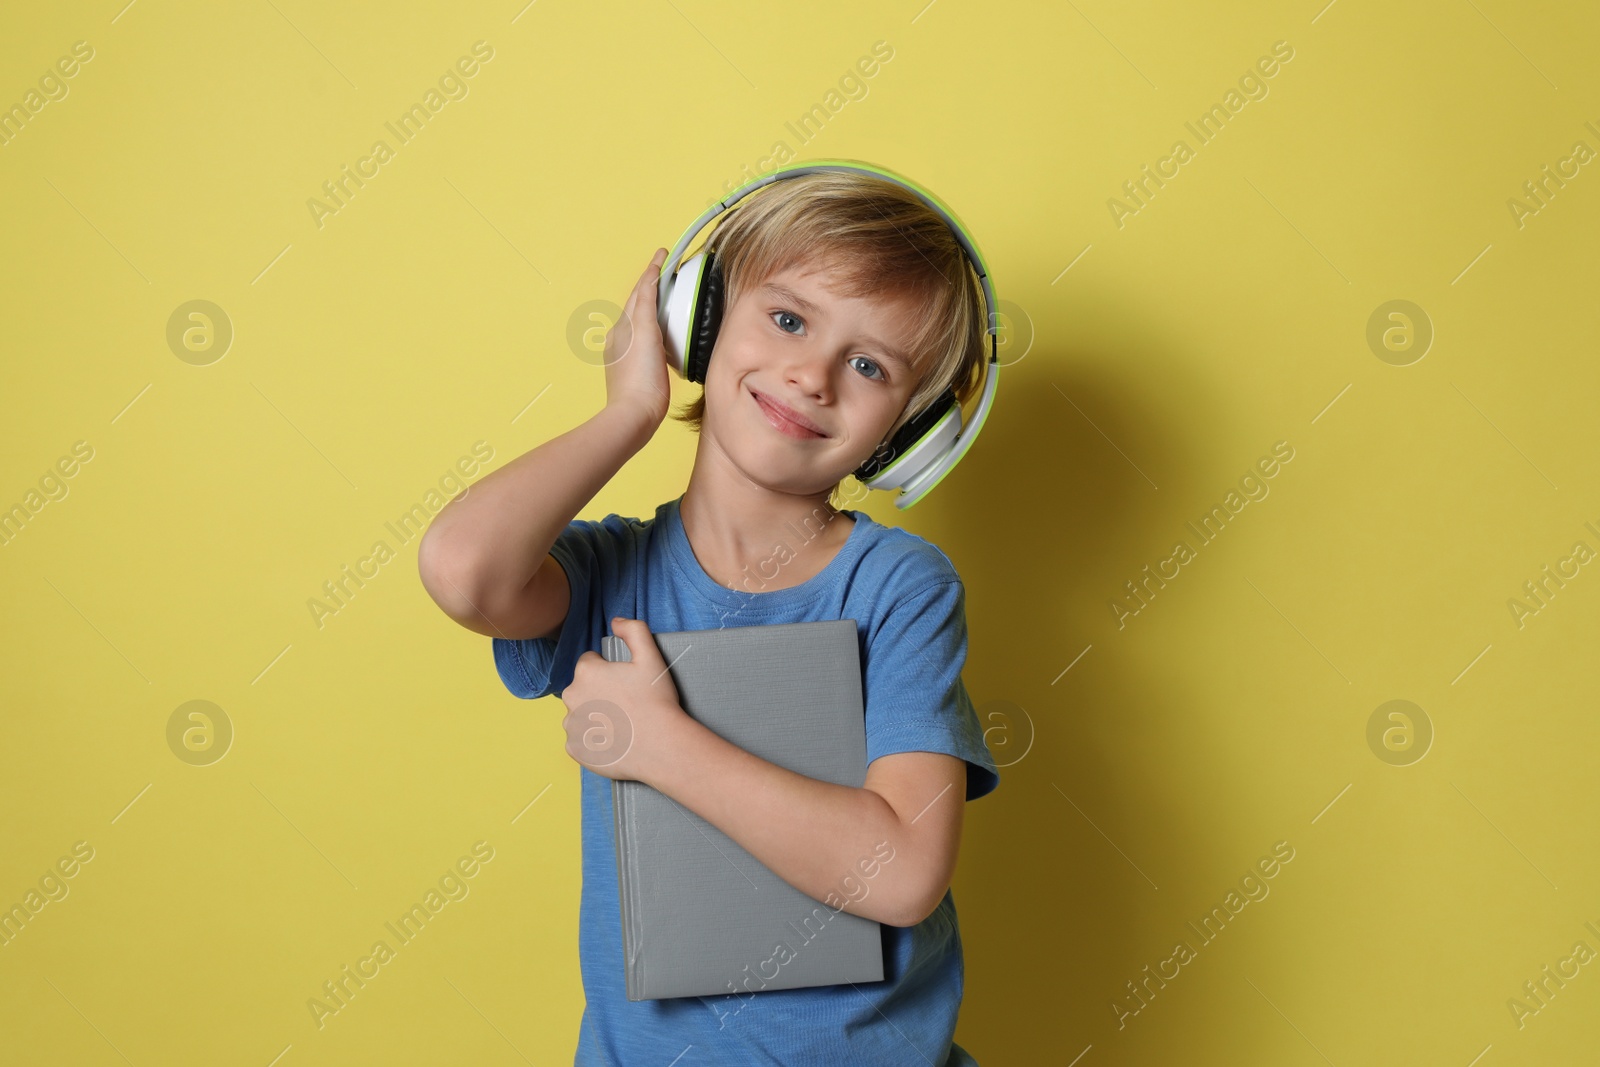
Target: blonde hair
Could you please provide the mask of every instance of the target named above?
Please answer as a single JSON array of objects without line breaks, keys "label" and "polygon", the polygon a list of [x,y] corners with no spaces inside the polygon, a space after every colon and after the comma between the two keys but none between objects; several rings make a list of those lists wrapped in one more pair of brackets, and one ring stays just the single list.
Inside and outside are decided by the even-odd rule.
[{"label": "blonde hair", "polygon": [[[721,217],[708,241],[724,280],[724,308],[729,310],[744,292],[799,263],[829,268],[829,287],[846,296],[909,295],[921,308],[907,352],[920,379],[904,410],[885,436],[885,441],[948,387],[954,387],[958,402],[968,400],[982,384],[986,322],[982,290],[970,259],[944,219],[909,189],[880,177],[857,171],[820,171],[777,181],[747,196]],[[671,416],[699,433],[706,409],[703,388],[700,396]]]}]

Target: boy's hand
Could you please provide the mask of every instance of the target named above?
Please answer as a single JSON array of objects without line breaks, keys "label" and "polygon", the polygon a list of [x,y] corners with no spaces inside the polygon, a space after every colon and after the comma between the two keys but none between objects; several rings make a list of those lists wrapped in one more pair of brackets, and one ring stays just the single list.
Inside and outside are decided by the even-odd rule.
[{"label": "boy's hand", "polygon": [[607,778],[650,782],[662,761],[671,759],[678,731],[693,721],[682,708],[671,676],[645,621],[617,618],[611,620],[612,632],[629,646],[632,662],[610,662],[594,651],[587,651],[577,660],[573,680],[560,695],[568,710],[562,724],[567,736],[566,751],[578,763]]},{"label": "boy's hand", "polygon": [[607,332],[603,355],[606,379],[607,407],[623,408],[642,415],[652,433],[666,417],[670,399],[667,359],[657,309],[660,268],[667,254],[666,248],[658,248],[632,290],[621,317]]}]

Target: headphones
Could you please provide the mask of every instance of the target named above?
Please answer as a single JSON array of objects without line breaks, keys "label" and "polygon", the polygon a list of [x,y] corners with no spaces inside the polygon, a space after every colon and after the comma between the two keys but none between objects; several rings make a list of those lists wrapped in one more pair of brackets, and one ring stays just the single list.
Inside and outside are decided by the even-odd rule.
[{"label": "headphones", "polygon": [[678,265],[690,242],[712,221],[750,193],[774,182],[820,171],[854,171],[874,175],[909,190],[943,218],[966,253],[977,274],[987,308],[991,353],[985,367],[985,383],[971,426],[965,429],[953,385],[910,419],[866,461],[852,473],[870,489],[899,490],[894,504],[903,511],[916,503],[952,469],[975,440],[992,405],[997,386],[999,311],[986,265],[972,238],[951,211],[929,192],[882,168],[849,160],[832,160],[780,167],[745,184],[702,214],[677,242],[661,268],[657,308],[669,363],[680,377],[703,384],[723,315],[724,281],[713,250],[703,249]]}]

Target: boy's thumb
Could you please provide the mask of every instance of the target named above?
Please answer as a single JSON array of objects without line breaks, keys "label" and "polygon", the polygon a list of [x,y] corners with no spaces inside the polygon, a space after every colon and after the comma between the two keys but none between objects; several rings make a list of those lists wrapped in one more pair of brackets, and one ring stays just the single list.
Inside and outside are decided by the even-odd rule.
[{"label": "boy's thumb", "polygon": [[611,622],[613,634],[624,640],[634,661],[638,661],[643,656],[651,656],[659,658],[659,651],[656,647],[647,625],[641,620],[622,617],[612,617]]}]

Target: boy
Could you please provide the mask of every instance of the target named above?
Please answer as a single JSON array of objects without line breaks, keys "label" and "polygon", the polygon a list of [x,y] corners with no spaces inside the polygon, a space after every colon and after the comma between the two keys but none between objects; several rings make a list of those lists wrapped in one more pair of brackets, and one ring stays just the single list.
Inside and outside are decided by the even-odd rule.
[{"label": "boy", "polygon": [[[830,502],[841,481],[946,386],[966,400],[981,379],[985,315],[976,277],[946,223],[906,189],[861,172],[819,172],[776,182],[751,194],[721,219],[710,241],[725,277],[726,305],[700,398],[676,416],[700,435],[688,488],[646,520],[610,515],[600,521],[573,519],[666,418],[670,391],[656,301],[664,249],[657,249],[606,341],[606,406],[593,418],[491,473],[438,514],[418,550],[423,583],[437,603],[462,626],[491,637],[499,677],[517,697],[562,696],[570,755],[581,764],[583,869],[579,954],[586,998],[576,1065],[769,1064],[976,1065],[953,1040],[965,973],[950,881],[957,860],[964,802],[992,792],[999,779],[960,675],[967,651],[963,584],[947,557],[931,543]],[[721,997],[626,1000],[609,780],[614,778],[642,780],[717,827],[802,893],[883,924],[884,981],[760,992],[760,977],[746,977]],[[684,714],[651,633],[846,618],[859,623],[869,769],[862,789],[815,781],[739,750]],[[602,759],[584,742],[595,700],[619,709],[629,743]],[[630,646],[633,662],[609,663],[596,650],[608,627]]]}]

